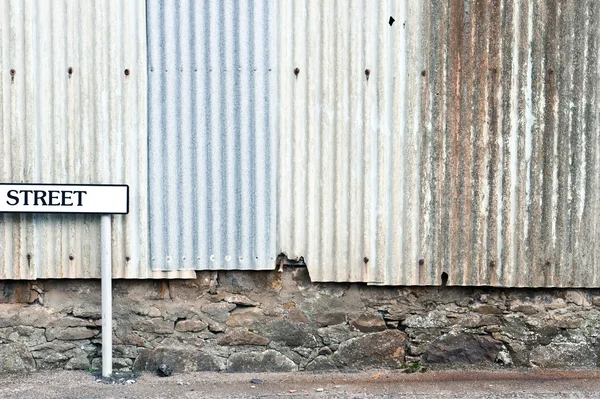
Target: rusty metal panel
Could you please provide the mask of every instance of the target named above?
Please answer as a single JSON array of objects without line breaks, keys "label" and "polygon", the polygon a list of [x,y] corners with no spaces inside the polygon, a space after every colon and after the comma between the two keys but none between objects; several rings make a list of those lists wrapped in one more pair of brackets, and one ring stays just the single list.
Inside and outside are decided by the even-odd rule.
[{"label": "rusty metal panel", "polygon": [[[130,186],[131,201],[129,216],[113,216],[113,277],[118,278],[147,278],[153,275],[148,265],[147,224],[146,45],[145,4],[144,0],[26,1],[0,0],[0,182],[87,183],[124,183]],[[73,278],[100,278],[100,218],[92,215],[73,215],[12,214],[0,216],[0,279]]]},{"label": "rusty metal panel", "polygon": [[598,49],[600,3],[592,0],[566,2],[535,0],[420,2],[406,1],[327,1],[294,1],[280,11],[279,22],[281,61],[280,76],[280,141],[278,249],[291,258],[303,257],[314,281],[363,281],[372,284],[403,285],[441,284],[445,272],[448,285],[472,285],[554,287],[599,287],[599,202]]},{"label": "rusty metal panel", "polygon": [[153,270],[220,270],[225,269],[274,270],[276,255],[276,215],[277,121],[277,61],[276,0],[241,1],[221,0],[184,1],[148,0],[148,67],[149,165],[150,183],[149,220],[151,264]]}]

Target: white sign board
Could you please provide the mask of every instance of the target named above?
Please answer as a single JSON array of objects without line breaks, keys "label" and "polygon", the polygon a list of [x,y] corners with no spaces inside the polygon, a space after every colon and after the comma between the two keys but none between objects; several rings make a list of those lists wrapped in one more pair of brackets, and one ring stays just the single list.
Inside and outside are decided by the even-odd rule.
[{"label": "white sign board", "polygon": [[129,187],[125,185],[97,185],[43,184],[20,184],[0,183],[0,213],[71,213],[94,214],[127,214],[129,209]]}]

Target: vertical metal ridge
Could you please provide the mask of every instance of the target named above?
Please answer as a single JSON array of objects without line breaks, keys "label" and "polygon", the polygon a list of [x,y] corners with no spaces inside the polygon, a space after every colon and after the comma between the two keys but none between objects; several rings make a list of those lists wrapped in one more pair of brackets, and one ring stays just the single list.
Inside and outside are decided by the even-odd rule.
[{"label": "vertical metal ridge", "polygon": [[512,264],[514,248],[511,241],[511,236],[514,229],[514,219],[513,214],[514,192],[513,188],[515,177],[514,169],[516,162],[513,153],[516,118],[513,111],[514,98],[513,83],[514,63],[518,62],[518,57],[513,50],[515,38],[514,36],[518,33],[518,29],[514,22],[514,5],[512,0],[505,0],[500,11],[500,30],[502,39],[500,45],[501,56],[499,62],[499,88],[501,92],[500,99],[500,107],[499,126],[500,130],[499,137],[500,150],[499,168],[499,185],[498,196],[499,200],[497,233],[498,239],[497,260],[489,265],[490,270],[497,276],[498,284],[504,285],[511,284],[504,278],[512,277],[514,273],[505,273],[505,269],[509,268]]},{"label": "vertical metal ridge", "polygon": [[[361,36],[362,15],[358,0],[350,2],[349,15],[348,49],[350,49],[347,68],[348,72],[347,76],[349,89],[348,100],[349,124],[348,128],[349,142],[349,184],[348,188],[349,192],[348,255],[346,266],[348,268],[345,278],[349,281],[359,281],[362,276],[363,263],[360,256],[364,256],[363,245],[361,213],[363,208],[361,204],[362,193],[360,180],[361,176],[360,167],[362,163],[360,161],[364,155],[361,146],[361,133],[362,129],[361,122],[360,102],[362,85],[361,77],[363,64],[360,52],[362,35]],[[313,203],[310,208],[317,208],[317,204]],[[316,249],[308,247],[308,251]]]},{"label": "vertical metal ridge", "polygon": [[600,7],[597,2],[589,1],[588,6],[589,29],[587,37],[585,57],[585,104],[583,109],[585,126],[583,130],[586,134],[585,157],[586,162],[584,171],[585,191],[584,202],[581,219],[582,223],[582,229],[580,247],[585,254],[584,263],[587,272],[585,278],[594,286],[598,284],[598,273],[594,273],[594,261],[598,252],[598,244],[596,240],[591,242],[583,237],[594,237],[598,231],[594,222],[594,215],[596,215],[598,199],[598,187],[597,183],[598,179],[597,167],[598,163],[598,113],[592,111],[597,105],[598,86],[594,84],[598,77],[598,63],[594,55],[598,50],[598,36],[592,33],[598,31],[598,20],[591,17],[598,14]]},{"label": "vertical metal ridge", "polygon": [[[585,165],[587,161],[585,157],[586,132],[584,127],[583,116],[585,108],[585,73],[586,75],[585,62],[587,40],[573,40],[572,65],[572,88],[573,106],[571,110],[570,162],[573,166],[570,170],[570,216],[568,249],[570,253],[569,262],[572,266],[571,275],[572,281],[583,280],[588,280],[592,277],[590,272],[593,266],[585,260],[585,256],[579,252],[581,238],[581,232],[583,228],[581,217],[583,210],[582,200],[585,194],[585,185],[583,184],[585,175]],[[581,6],[575,8],[572,22],[573,30],[572,35],[576,38],[588,38],[589,32],[590,18],[588,12],[588,5],[585,1]],[[575,21],[585,21],[576,25]]]},{"label": "vertical metal ridge", "polygon": [[[5,63],[8,58],[7,51],[7,35],[6,33],[8,17],[6,2],[0,4],[0,97],[4,100],[7,96],[9,75],[6,74],[6,70],[10,68]],[[0,152],[6,153],[7,130],[8,130],[7,124],[10,120],[8,113],[6,100],[0,103]],[[0,262],[6,265],[8,253],[7,230],[8,226],[7,221],[7,215],[0,215]],[[6,162],[8,157],[3,156],[0,160],[0,179],[5,180],[7,176],[6,169]],[[0,268],[0,278],[5,279],[12,275],[12,270],[5,267]]]}]

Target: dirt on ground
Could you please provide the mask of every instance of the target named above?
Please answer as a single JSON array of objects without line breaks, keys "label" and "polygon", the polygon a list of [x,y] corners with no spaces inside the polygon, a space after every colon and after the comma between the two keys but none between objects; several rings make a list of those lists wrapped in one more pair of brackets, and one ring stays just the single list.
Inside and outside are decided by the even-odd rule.
[{"label": "dirt on ground", "polygon": [[7,375],[0,377],[0,399],[49,398],[88,399],[97,398],[324,398],[508,398],[600,398],[600,372],[581,371],[495,372],[470,372],[450,371],[407,374],[395,371],[373,371],[357,373],[270,373],[240,374],[206,373],[174,374],[168,378],[150,374],[143,374],[138,376],[124,375],[109,381],[102,381],[98,376],[88,372],[65,371],[39,372],[27,375]]}]

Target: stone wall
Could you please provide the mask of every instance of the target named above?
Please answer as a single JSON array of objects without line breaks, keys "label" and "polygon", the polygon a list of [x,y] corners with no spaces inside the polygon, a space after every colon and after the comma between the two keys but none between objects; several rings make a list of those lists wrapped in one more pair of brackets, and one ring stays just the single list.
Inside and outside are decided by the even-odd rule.
[{"label": "stone wall", "polygon": [[[159,364],[166,363],[178,371],[219,371],[240,372],[388,368],[422,371],[431,368],[575,367],[592,368],[597,366],[598,334],[600,327],[600,290],[512,289],[453,287],[376,287],[363,284],[333,284],[311,283],[306,268],[287,268],[282,272],[201,272],[195,281],[114,281],[114,369],[120,370],[155,371]],[[31,282],[0,282],[0,372],[17,372],[56,368],[89,370],[101,368],[101,302],[99,281],[69,280],[48,280]]]}]

